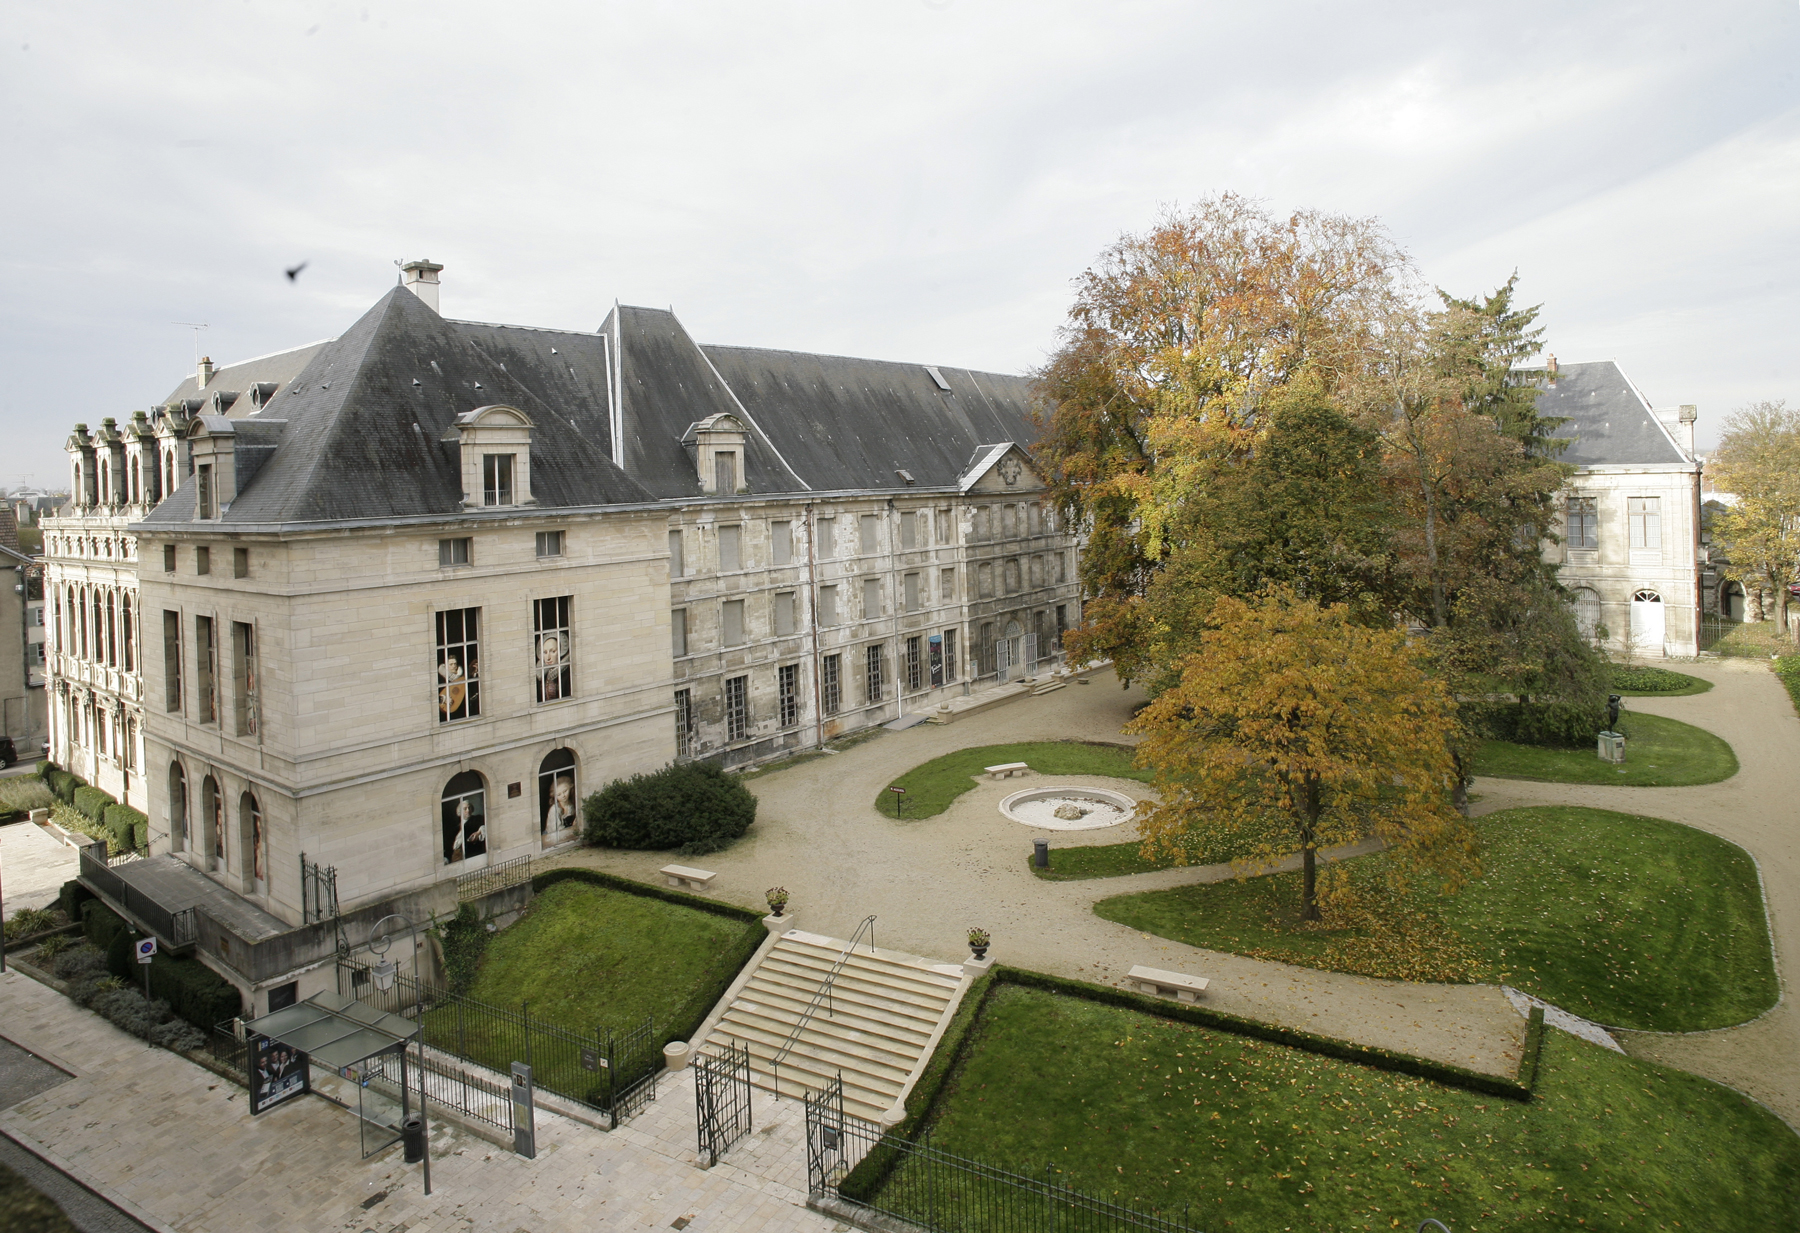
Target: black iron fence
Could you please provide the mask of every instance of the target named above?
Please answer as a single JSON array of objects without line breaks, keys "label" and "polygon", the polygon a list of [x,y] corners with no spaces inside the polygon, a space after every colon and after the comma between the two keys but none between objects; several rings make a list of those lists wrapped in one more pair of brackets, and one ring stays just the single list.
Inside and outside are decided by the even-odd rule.
[{"label": "black iron fence", "polygon": [[699,1055],[695,1060],[696,1112],[699,1154],[711,1168],[730,1147],[753,1129],[750,1050],[747,1043],[741,1046],[727,1044],[718,1056]]},{"label": "black iron fence", "polygon": [[1199,1233],[1186,1217],[1142,1211],[1084,1194],[1054,1180],[1017,1174],[885,1133],[878,1124],[844,1113],[841,1077],[822,1092],[807,1095],[805,1112],[809,1191],[813,1197],[840,1200],[910,1222],[933,1233],[1114,1233],[1121,1230],[1148,1230],[1152,1233]]},{"label": "black iron fence", "polygon": [[527,1002],[515,1009],[487,1004],[431,982],[396,973],[389,988],[378,987],[371,967],[349,960],[340,960],[337,968],[339,993],[357,998],[381,1010],[410,1018],[420,1015],[426,1047],[506,1076],[515,1060],[532,1066],[535,1086],[581,1104],[606,1117],[613,1128],[654,1099],[663,1057],[652,1021],[647,1017],[637,1028],[621,1033],[598,1027],[589,1035],[532,1016]]},{"label": "black iron fence", "polygon": [[303,923],[326,920],[340,915],[337,889],[337,872],[334,866],[325,866],[309,860],[303,851],[300,855]]},{"label": "black iron fence", "polygon": [[456,878],[458,902],[476,900],[531,880],[533,856],[527,855],[461,875]]}]

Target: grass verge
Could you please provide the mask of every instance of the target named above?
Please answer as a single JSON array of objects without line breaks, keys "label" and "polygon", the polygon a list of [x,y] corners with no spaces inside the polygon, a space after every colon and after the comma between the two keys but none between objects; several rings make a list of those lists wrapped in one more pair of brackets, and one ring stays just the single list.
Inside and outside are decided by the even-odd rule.
[{"label": "grass verge", "polygon": [[1600,760],[1592,748],[1569,750],[1494,741],[1485,742],[1475,759],[1475,774],[1553,782],[1633,786],[1686,786],[1719,782],[1736,774],[1740,766],[1729,744],[1703,729],[1661,716],[1633,712],[1621,715],[1621,724],[1626,736],[1626,763],[1619,767]]},{"label": "grass verge", "polygon": [[[1388,1229],[1433,1214],[1462,1233],[1538,1224],[1575,1228],[1674,1227],[1707,1212],[1707,1228],[1730,1231],[1781,1227],[1800,1199],[1800,1139],[1773,1115],[1720,1085],[1584,1044],[1559,1031],[1545,1032],[1534,1099],[1523,1104],[1128,1008],[1017,986],[996,986],[931,1115],[932,1146],[1138,1208],[1190,1217],[1199,1228]],[[904,1164],[885,1185],[882,1197],[904,1204],[909,1181]]]},{"label": "grass verge", "polygon": [[[1747,853],[1722,839],[1676,823],[1601,810],[1558,807],[1508,810],[1480,820],[1485,875],[1453,897],[1421,896],[1352,918],[1352,925],[1304,926],[1298,917],[1299,875],[1290,873],[1114,897],[1094,905],[1100,917],[1191,945],[1305,966],[1394,979],[1505,982],[1588,1019],[1634,1030],[1693,1031],[1739,1024],[1773,1006],[1779,994],[1757,872]],[[1346,861],[1352,873],[1377,873],[1379,855]]]},{"label": "grass verge", "polygon": [[[985,766],[1024,761],[1039,774],[1100,776],[1149,782],[1151,772],[1133,767],[1133,750],[1127,746],[1080,742],[1031,742],[961,749],[916,766],[892,782],[905,790],[904,817],[909,820],[941,815],[959,796],[976,786],[974,778]],[[875,808],[886,817],[897,817],[896,794],[884,789],[875,800]]]}]

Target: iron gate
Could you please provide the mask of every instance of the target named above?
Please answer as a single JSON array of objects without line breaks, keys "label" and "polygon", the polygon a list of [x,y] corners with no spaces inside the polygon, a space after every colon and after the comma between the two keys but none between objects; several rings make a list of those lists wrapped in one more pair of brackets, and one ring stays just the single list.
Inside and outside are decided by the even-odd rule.
[{"label": "iron gate", "polygon": [[741,1138],[752,1130],[750,1050],[747,1043],[742,1046],[727,1043],[721,1056],[700,1055],[695,1062],[697,1127],[699,1152],[709,1169]]},{"label": "iron gate", "polygon": [[844,1118],[842,1073],[834,1081],[816,1095],[810,1092],[805,1095],[805,1116],[809,1193],[815,1196],[832,1192],[848,1170],[844,1154]]}]

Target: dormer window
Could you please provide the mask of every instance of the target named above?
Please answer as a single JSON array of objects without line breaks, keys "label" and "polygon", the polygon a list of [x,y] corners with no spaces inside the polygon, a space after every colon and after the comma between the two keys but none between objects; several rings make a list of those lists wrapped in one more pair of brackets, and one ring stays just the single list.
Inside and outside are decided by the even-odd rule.
[{"label": "dormer window", "polygon": [[197,468],[197,516],[201,518],[217,518],[215,503],[214,470],[212,464],[200,464]]},{"label": "dormer window", "polygon": [[513,493],[514,454],[484,454],[483,459],[483,504],[487,506],[508,506],[514,504]]},{"label": "dormer window", "polygon": [[748,489],[744,471],[740,469],[746,457],[747,435],[744,425],[737,417],[727,413],[719,413],[689,426],[682,438],[682,445],[690,451],[702,492],[714,496],[729,496]]}]

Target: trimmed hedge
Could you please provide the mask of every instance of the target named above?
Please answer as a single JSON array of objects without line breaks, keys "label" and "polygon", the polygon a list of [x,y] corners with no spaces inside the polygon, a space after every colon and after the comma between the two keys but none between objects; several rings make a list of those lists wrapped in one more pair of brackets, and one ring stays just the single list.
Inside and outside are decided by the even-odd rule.
[{"label": "trimmed hedge", "polygon": [[79,811],[97,823],[104,825],[106,810],[110,807],[119,805],[116,799],[102,790],[84,784],[74,790],[72,804]]},{"label": "trimmed hedge", "polygon": [[63,884],[59,892],[59,905],[70,923],[84,923],[83,906],[87,901],[94,900],[97,896],[78,880],[72,879]]},{"label": "trimmed hedge", "polygon": [[[152,996],[164,1000],[174,1015],[208,1033],[216,1024],[239,1015],[243,1004],[238,989],[196,959],[158,953],[150,964],[150,985]],[[142,968],[136,960],[132,945],[139,934],[124,920],[98,899],[91,899],[82,906],[84,934],[104,954],[107,971],[141,991],[143,978]]]},{"label": "trimmed hedge", "polygon": [[583,802],[584,839],[589,845],[642,850],[677,849],[682,855],[700,855],[720,850],[742,836],[755,819],[757,799],[742,783],[711,762],[679,763],[611,782]]},{"label": "trimmed hedge", "polygon": [[1773,661],[1773,668],[1788,693],[1797,713],[1800,713],[1800,655],[1789,655],[1780,657]]},{"label": "trimmed hedge", "polygon": [[676,1040],[691,1041],[695,1032],[769,935],[758,912],[589,869],[561,868],[532,878],[533,894],[562,881],[574,881],[664,901],[745,923],[745,930],[717,968],[712,983],[697,988],[677,1013],[656,1033],[663,1044]]},{"label": "trimmed hedge", "polygon": [[87,941],[103,953],[107,951],[115,936],[127,929],[125,921],[97,898],[90,898],[80,906],[83,934]]},{"label": "trimmed hedge", "polygon": [[1528,1024],[1518,1079],[1508,1079],[1428,1059],[1346,1041],[1115,988],[1027,970],[998,966],[972,984],[906,1102],[907,1117],[838,1184],[839,1193],[852,1201],[869,1203],[902,1158],[902,1151],[888,1144],[888,1138],[915,1143],[928,1123],[946,1081],[968,1050],[993,989],[1007,983],[1086,1000],[1293,1048],[1376,1069],[1418,1077],[1477,1093],[1523,1102],[1530,1101],[1535,1084],[1544,1028],[1541,1008],[1534,1008]]},{"label": "trimmed hedge", "polygon": [[114,804],[106,808],[103,823],[108,833],[109,840],[113,848],[120,851],[147,851],[148,817],[137,809],[121,804]]},{"label": "trimmed hedge", "polygon": [[73,807],[75,794],[78,789],[85,786],[79,778],[61,769],[52,769],[44,777],[53,794],[66,805]]}]

